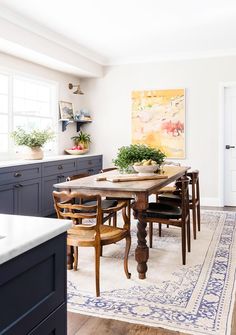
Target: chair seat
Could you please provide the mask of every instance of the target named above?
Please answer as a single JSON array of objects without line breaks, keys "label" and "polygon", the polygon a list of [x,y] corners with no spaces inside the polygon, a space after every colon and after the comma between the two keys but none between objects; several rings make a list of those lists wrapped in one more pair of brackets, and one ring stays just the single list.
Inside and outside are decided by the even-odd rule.
[{"label": "chair seat", "polygon": [[[181,196],[177,194],[166,192],[168,193],[160,194],[158,197],[159,200],[162,201],[173,201],[175,200],[177,202],[181,202]],[[189,201],[191,204],[192,200],[192,196],[190,195],[189,195]]]},{"label": "chair seat", "polygon": [[[118,205],[118,201],[115,199],[105,199],[101,201],[101,206],[103,210],[107,209],[111,207],[114,207]],[[96,201],[86,201],[83,203],[89,206],[94,206],[96,205]]]},{"label": "chair seat", "polygon": [[[93,245],[95,241],[95,232],[93,228],[89,229],[89,226],[85,227],[88,228],[84,230],[84,225],[78,225],[68,230],[67,243],[68,241],[70,245],[79,246],[87,245],[89,244]],[[114,243],[112,242],[114,239],[114,242],[118,241],[124,238],[128,232],[129,231],[122,228],[112,227],[114,226],[101,225],[100,228],[100,232],[101,244],[104,245],[106,244],[106,241],[109,241],[109,244]]]},{"label": "chair seat", "polygon": [[176,191],[176,187],[174,186],[167,186],[163,187],[157,192],[161,194],[162,193],[168,193]]},{"label": "chair seat", "polygon": [[168,204],[161,203],[157,203],[153,202],[154,203],[149,203],[149,206],[147,210],[147,217],[149,218],[153,218],[172,219],[177,219],[181,218],[182,212],[181,208],[177,206],[173,206]]}]

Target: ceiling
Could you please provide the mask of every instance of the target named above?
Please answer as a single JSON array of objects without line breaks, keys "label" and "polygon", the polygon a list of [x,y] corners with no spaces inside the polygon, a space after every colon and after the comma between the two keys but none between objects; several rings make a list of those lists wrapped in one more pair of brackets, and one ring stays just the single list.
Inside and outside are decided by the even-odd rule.
[{"label": "ceiling", "polygon": [[0,4],[24,18],[24,24],[40,34],[47,34],[52,33],[54,39],[61,37],[76,48],[80,48],[84,55],[100,64],[107,65],[172,59],[191,58],[232,54],[236,54],[236,0],[115,0],[35,0],[0,0]]}]

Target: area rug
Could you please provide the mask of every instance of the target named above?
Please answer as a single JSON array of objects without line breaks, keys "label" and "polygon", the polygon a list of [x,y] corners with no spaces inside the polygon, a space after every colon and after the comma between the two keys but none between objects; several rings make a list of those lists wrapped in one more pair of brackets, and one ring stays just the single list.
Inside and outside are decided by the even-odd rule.
[{"label": "area rug", "polygon": [[154,236],[153,247],[150,251],[147,276],[147,280],[139,280],[134,259],[134,251],[136,243],[136,221],[132,222],[132,246],[129,258],[129,269],[132,274],[131,279],[126,279],[123,269],[124,242],[104,247],[104,254],[101,260],[101,294],[100,298],[95,298],[94,253],[90,248],[79,248],[79,271],[68,271],[68,310],[83,314],[125,321],[155,327],[161,327],[190,334],[206,334],[222,335],[231,333],[231,323],[235,294],[236,253],[235,236],[236,212],[202,211],[201,218],[201,231],[197,236],[197,240],[192,241],[192,251],[187,256],[187,265],[183,266],[181,262],[181,249],[180,230],[176,228],[163,228],[163,236],[159,239],[157,230],[154,229]]}]

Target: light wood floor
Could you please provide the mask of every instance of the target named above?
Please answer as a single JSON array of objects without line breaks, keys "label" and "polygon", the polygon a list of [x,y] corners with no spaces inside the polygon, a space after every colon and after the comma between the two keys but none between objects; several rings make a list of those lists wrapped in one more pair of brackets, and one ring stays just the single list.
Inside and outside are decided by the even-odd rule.
[{"label": "light wood floor", "polygon": [[[186,333],[171,331],[161,328],[155,328],[119,321],[88,316],[75,313],[68,312],[68,335],[126,335],[188,335]],[[235,302],[232,324],[231,335],[236,335],[236,304]],[[236,207],[201,207],[204,209],[220,210],[224,210],[229,211],[229,210],[236,211]]]}]

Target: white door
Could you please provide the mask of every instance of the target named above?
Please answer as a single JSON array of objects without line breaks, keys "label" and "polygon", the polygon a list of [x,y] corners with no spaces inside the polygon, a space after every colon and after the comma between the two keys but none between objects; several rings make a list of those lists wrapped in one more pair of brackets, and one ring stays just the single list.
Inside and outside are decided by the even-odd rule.
[{"label": "white door", "polygon": [[224,141],[224,164],[225,162],[224,171],[224,205],[229,206],[236,206],[236,86],[234,87],[225,88],[225,113],[224,118],[225,116]]}]

